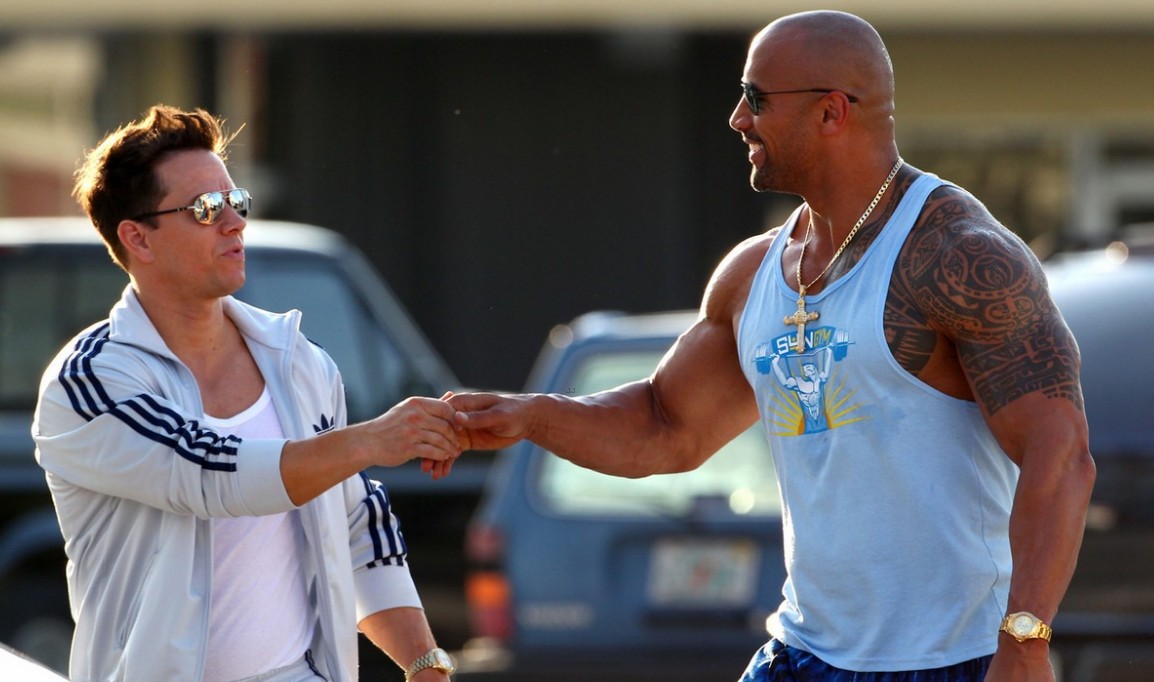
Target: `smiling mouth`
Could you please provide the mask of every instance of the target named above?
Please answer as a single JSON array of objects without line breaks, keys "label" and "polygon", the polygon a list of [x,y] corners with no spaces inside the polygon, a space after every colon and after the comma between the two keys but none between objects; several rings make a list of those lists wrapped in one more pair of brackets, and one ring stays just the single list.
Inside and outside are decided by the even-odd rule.
[{"label": "smiling mouth", "polygon": [[757,142],[747,141],[748,147],[748,156],[752,162],[754,157],[765,152],[765,148],[763,144]]}]

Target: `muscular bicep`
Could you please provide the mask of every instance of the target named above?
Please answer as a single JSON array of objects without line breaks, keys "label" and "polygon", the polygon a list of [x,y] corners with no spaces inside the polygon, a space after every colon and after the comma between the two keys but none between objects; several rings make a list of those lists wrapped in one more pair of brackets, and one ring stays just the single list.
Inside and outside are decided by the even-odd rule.
[{"label": "muscular bicep", "polygon": [[690,452],[694,467],[757,421],[757,409],[754,394],[742,371],[736,339],[736,328],[747,299],[750,285],[775,233],[771,231],[746,240],[733,249],[717,267],[705,292],[699,318],[691,328],[681,336],[661,362],[651,381],[654,400],[671,432],[691,443]]},{"label": "muscular bicep", "polygon": [[695,467],[755,422],[757,413],[753,392],[741,371],[732,329],[728,320],[714,320],[703,317],[681,337],[665,356],[651,379],[655,407],[675,438],[687,445],[688,468]]}]

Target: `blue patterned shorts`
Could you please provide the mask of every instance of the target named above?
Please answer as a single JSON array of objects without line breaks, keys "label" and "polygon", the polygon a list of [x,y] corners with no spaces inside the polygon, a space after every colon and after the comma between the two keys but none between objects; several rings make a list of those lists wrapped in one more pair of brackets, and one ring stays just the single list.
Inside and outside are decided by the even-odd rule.
[{"label": "blue patterned shorts", "polygon": [[895,672],[855,672],[833,667],[812,654],[784,644],[776,639],[772,639],[754,655],[739,682],[982,682],[993,656],[986,656],[945,667],[926,670]]}]

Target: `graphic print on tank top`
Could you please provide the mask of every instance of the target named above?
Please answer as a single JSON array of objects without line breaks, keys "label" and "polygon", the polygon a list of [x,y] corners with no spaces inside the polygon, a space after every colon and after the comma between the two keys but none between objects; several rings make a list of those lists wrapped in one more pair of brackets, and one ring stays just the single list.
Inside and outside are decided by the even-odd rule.
[{"label": "graphic print on tank top", "polygon": [[[935,175],[923,174],[911,184],[866,252],[848,271],[830,282],[818,293],[806,296],[808,311],[798,307],[798,294],[783,275],[782,254],[802,209],[796,210],[768,250],[754,278],[738,333],[744,371],[756,394],[763,425],[770,439],[828,432],[850,424],[874,420],[895,376],[905,380],[888,347],[882,325],[887,290],[895,261],[930,192],[943,183]],[[819,317],[797,325],[797,313],[816,312]],[[804,343],[797,343],[802,332]]]},{"label": "graphic print on tank top", "polygon": [[767,415],[772,415],[770,429],[777,435],[787,436],[821,432],[863,418],[855,414],[860,405],[853,401],[853,391],[838,379],[837,364],[847,358],[853,343],[847,333],[832,326],[806,326],[804,352],[797,353],[797,330],[787,330],[777,337],[756,347],[753,362],[758,374],[771,376],[777,382],[775,395],[758,397],[768,402],[763,408]]}]

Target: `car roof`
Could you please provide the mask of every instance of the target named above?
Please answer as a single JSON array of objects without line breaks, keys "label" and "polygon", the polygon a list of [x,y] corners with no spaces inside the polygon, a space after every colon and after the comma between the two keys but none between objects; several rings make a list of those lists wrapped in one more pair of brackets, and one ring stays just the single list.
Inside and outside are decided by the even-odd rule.
[{"label": "car roof", "polygon": [[[61,216],[57,217],[34,217],[0,218],[0,247],[29,246],[39,244],[101,244],[100,236],[88,218],[78,216]],[[337,252],[345,248],[346,240],[339,234],[329,229],[307,224],[284,221],[250,219],[244,234],[246,246],[330,253]]]},{"label": "car roof", "polygon": [[1051,292],[1066,317],[1073,316],[1075,322],[1097,329],[1109,329],[1139,334],[1154,331],[1154,308],[1150,303],[1150,293],[1154,286],[1154,254],[1133,253],[1122,247],[1111,247],[1101,250],[1067,255],[1046,263],[1045,268]]},{"label": "car roof", "polygon": [[1082,357],[1082,386],[1090,428],[1092,450],[1097,454],[1121,454],[1154,453],[1154,430],[1149,427],[1149,405],[1154,402],[1154,350],[1149,341],[1154,335],[1154,307],[1149,300],[1154,287],[1154,255],[1115,244],[1106,249],[1065,255],[1045,264],[1051,293],[1078,343]]},{"label": "car roof", "polygon": [[573,342],[578,342],[605,339],[636,339],[676,337],[690,327],[697,318],[697,311],[691,310],[672,311],[632,314],[614,311],[598,311],[584,314],[565,326],[571,331]]},{"label": "car roof", "polygon": [[617,311],[597,311],[586,313],[565,324],[556,325],[549,333],[542,349],[536,358],[526,381],[525,390],[534,391],[548,390],[564,358],[572,359],[603,350],[609,345],[619,352],[627,347],[636,350],[643,348],[665,350],[674,339],[691,326],[697,315],[697,311],[677,310],[646,313],[628,313]]}]

